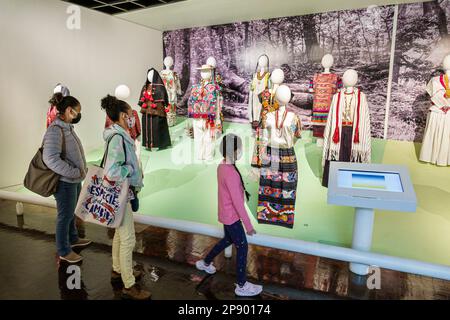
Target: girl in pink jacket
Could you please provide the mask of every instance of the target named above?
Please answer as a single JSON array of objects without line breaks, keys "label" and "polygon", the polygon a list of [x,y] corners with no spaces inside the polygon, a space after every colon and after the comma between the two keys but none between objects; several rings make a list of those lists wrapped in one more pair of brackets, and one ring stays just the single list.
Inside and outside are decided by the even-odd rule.
[{"label": "girl in pink jacket", "polygon": [[220,146],[220,150],[224,159],[217,169],[218,187],[218,219],[224,226],[224,238],[217,243],[204,260],[197,261],[196,268],[209,274],[213,274],[217,271],[212,262],[214,258],[233,243],[237,251],[237,282],[235,292],[237,296],[252,296],[259,295],[263,290],[262,286],[253,284],[247,281],[246,276],[246,271],[248,247],[246,236],[243,226],[244,225],[248,236],[256,234],[244,205],[245,202],[244,195],[249,199],[249,194],[245,189],[241,175],[234,162],[242,155],[242,141],[237,135],[229,134],[224,137]]}]

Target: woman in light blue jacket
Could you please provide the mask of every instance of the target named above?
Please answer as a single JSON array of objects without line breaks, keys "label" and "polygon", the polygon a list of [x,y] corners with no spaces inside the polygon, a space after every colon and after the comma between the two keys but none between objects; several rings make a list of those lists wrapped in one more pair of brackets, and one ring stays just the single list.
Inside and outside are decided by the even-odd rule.
[{"label": "woman in light blue jacket", "polygon": [[102,109],[106,111],[107,116],[113,121],[113,125],[108,128],[104,131],[104,137],[108,151],[106,156],[106,160],[104,166],[104,175],[108,180],[121,183],[128,178],[130,185],[129,196],[130,204],[129,204],[121,226],[115,230],[112,248],[112,252],[113,268],[111,277],[113,282],[121,278],[124,286],[122,293],[123,297],[138,300],[145,300],[150,298],[151,294],[147,291],[142,289],[136,284],[136,280],[133,273],[132,256],[136,241],[133,215],[132,211],[137,211],[138,207],[138,203],[137,194],[143,186],[143,176],[135,150],[135,143],[129,133],[128,129],[134,127],[135,121],[131,108],[127,103],[112,96],[108,96],[102,99],[101,104]]},{"label": "woman in light blue jacket", "polygon": [[92,242],[87,239],[79,239],[75,221],[75,217],[74,213],[81,189],[81,183],[85,177],[87,172],[86,162],[83,148],[80,140],[76,134],[73,125],[79,122],[81,118],[81,106],[78,100],[70,95],[65,97],[60,93],[56,93],[53,98],[58,114],[56,119],[48,127],[44,137],[43,152],[43,159],[46,166],[60,176],[55,197],[57,205],[56,242],[58,255],[60,259],[70,263],[76,263],[82,260],[81,256],[76,253],[71,249],[85,247]]}]

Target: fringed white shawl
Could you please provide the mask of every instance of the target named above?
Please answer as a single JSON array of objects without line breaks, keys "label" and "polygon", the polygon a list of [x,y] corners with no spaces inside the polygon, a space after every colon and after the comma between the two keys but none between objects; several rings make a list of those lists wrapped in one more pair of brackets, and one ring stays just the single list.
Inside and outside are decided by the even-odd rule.
[{"label": "fringed white shawl", "polygon": [[[355,108],[353,114],[353,127],[351,157],[351,162],[367,163],[371,163],[371,137],[370,114],[366,97],[364,93],[355,88],[356,102]],[[322,161],[323,166],[326,160],[333,160],[338,161],[339,157],[342,133],[342,125],[343,111],[345,107],[345,89],[342,89],[333,96],[328,118],[324,133],[324,145]]]}]

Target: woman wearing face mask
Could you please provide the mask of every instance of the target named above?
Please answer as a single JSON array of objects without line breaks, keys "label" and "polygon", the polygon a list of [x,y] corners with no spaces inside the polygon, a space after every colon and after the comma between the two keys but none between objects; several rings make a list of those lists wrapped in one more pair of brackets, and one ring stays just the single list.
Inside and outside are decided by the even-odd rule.
[{"label": "woman wearing face mask", "polygon": [[86,162],[83,148],[79,139],[74,130],[74,124],[78,123],[81,119],[81,106],[78,100],[70,95],[65,97],[60,93],[54,94],[54,101],[56,105],[58,116],[48,127],[44,137],[43,154],[43,159],[48,168],[58,174],[60,178],[55,196],[57,204],[56,242],[57,250],[60,259],[72,263],[76,263],[82,260],[81,256],[72,251],[73,248],[83,248],[90,244],[91,240],[78,238],[78,234],[75,222],[75,217],[74,213],[81,188],[81,183],[85,177],[87,172]]},{"label": "woman wearing face mask", "polygon": [[113,265],[111,279],[114,282],[122,280],[123,284],[122,296],[127,299],[142,300],[150,299],[151,293],[140,288],[133,273],[132,256],[136,241],[133,214],[138,209],[137,194],[143,186],[142,173],[135,151],[135,143],[128,131],[134,124],[133,116],[131,107],[124,101],[120,100],[113,96],[107,95],[101,102],[101,108],[106,111],[107,116],[113,121],[112,126],[104,130],[104,139],[108,147],[104,169],[104,175],[108,180],[121,183],[127,178],[130,184],[129,204],[121,225],[115,232],[112,247],[112,259]]}]

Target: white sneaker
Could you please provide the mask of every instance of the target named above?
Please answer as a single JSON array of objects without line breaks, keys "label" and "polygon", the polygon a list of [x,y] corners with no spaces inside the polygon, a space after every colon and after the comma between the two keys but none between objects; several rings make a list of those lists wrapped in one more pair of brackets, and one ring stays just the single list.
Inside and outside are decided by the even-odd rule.
[{"label": "white sneaker", "polygon": [[260,294],[263,290],[263,286],[259,285],[256,285],[249,282],[246,282],[243,287],[240,287],[240,286],[236,284],[235,294],[238,296],[247,297],[256,296]]},{"label": "white sneaker", "polygon": [[209,274],[214,274],[216,273],[216,269],[212,262],[210,265],[206,265],[204,261],[205,260],[200,260],[196,262],[196,268],[199,270],[207,272]]}]

